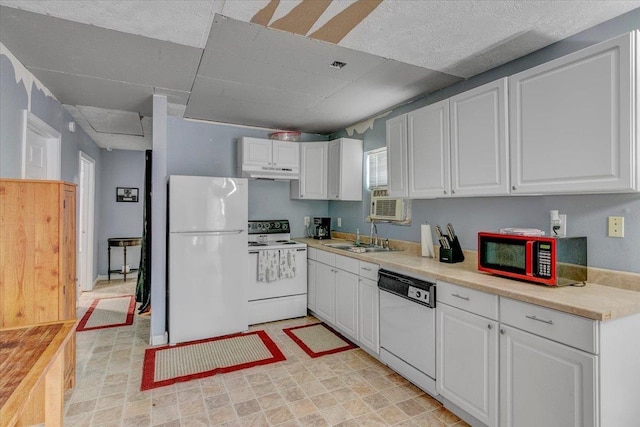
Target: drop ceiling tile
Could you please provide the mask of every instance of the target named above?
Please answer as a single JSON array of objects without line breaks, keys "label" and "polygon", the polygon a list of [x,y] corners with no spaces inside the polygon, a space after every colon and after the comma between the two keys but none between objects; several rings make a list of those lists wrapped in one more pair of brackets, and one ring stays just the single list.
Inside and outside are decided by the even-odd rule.
[{"label": "drop ceiling tile", "polygon": [[300,127],[309,131],[326,133],[342,129],[367,118],[416,98],[427,92],[432,92],[461,80],[457,77],[389,60],[366,76],[351,84],[342,90],[328,97],[307,110],[301,112],[295,117]]},{"label": "drop ceiling tile", "polygon": [[143,130],[140,115],[136,112],[130,112],[118,110],[113,110],[95,107],[77,105],[78,108],[96,132],[101,133],[109,133],[140,136],[143,136]]},{"label": "drop ceiling tile", "polygon": [[[312,39],[278,30],[263,27],[256,24],[243,22],[216,15],[202,61],[206,63],[208,55],[212,53],[228,52],[233,55],[248,58],[259,63],[268,63],[282,65],[291,69],[341,80],[352,81],[367,73],[385,60],[384,58]],[[346,62],[347,66],[339,71],[328,66],[335,60]]]},{"label": "drop ceiling tile", "polygon": [[173,43],[102,28],[6,7],[0,7],[0,37],[7,48],[16,54],[24,66],[120,81],[167,88],[177,90],[190,91],[203,50]]},{"label": "drop ceiling tile", "polygon": [[146,0],[108,1],[65,0],[61,1],[23,0],[2,0],[0,3],[3,5],[77,22],[89,24],[100,27],[195,47],[202,48],[206,41],[217,2],[209,0],[172,0],[152,1]]},{"label": "drop ceiling tile", "polygon": [[56,96],[61,103],[72,105],[89,105],[102,108],[138,112],[143,115],[152,115],[152,97],[154,90],[153,86],[148,86],[108,80],[85,76],[80,76],[52,71],[29,68],[32,73]]},{"label": "drop ceiling tile", "polygon": [[226,52],[216,52],[210,55],[205,54],[197,76],[256,85],[321,97],[327,96],[349,84],[347,80],[329,77],[294,69],[283,64],[264,62]]}]

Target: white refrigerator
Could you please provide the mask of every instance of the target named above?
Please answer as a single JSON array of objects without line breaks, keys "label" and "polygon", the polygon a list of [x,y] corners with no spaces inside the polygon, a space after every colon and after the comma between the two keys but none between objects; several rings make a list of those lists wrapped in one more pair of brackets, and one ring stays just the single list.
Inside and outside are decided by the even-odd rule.
[{"label": "white refrigerator", "polygon": [[169,176],[169,249],[168,272],[168,323],[169,343],[173,344],[214,337],[248,330],[248,300],[247,296],[248,274],[247,226],[248,218],[248,183],[246,179],[190,176]]}]

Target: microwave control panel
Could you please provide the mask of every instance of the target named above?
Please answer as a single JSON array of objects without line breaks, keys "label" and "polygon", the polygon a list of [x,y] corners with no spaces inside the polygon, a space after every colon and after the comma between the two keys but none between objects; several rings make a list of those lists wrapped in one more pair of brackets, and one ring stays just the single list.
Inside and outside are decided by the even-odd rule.
[{"label": "microwave control panel", "polygon": [[551,265],[552,257],[551,250],[552,252],[552,247],[550,243],[545,243],[539,242],[537,245],[537,269],[536,276],[544,278],[551,278]]}]

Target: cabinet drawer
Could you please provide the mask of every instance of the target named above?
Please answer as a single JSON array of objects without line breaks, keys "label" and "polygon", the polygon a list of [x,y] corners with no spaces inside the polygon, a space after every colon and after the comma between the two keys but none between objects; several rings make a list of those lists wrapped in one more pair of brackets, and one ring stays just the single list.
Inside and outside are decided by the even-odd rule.
[{"label": "cabinet drawer", "polygon": [[561,312],[551,309],[501,297],[500,302],[501,322],[546,338],[571,346],[598,355],[599,349],[598,328],[597,321]]},{"label": "cabinet drawer", "polygon": [[331,266],[335,266],[335,261],[336,255],[330,252],[322,250],[317,250],[316,253],[316,259],[317,261]]},{"label": "cabinet drawer", "polygon": [[378,277],[378,273],[379,265],[371,263],[362,261],[360,261],[359,276],[373,280],[377,282]]},{"label": "cabinet drawer", "polygon": [[317,254],[318,250],[314,248],[308,247],[307,256],[307,258],[313,260],[317,260]]},{"label": "cabinet drawer", "polygon": [[339,255],[335,255],[335,267],[353,273],[357,275],[359,274],[359,267],[360,261],[356,259]]},{"label": "cabinet drawer", "polygon": [[498,296],[446,282],[437,281],[436,297],[437,301],[492,319],[498,320]]}]

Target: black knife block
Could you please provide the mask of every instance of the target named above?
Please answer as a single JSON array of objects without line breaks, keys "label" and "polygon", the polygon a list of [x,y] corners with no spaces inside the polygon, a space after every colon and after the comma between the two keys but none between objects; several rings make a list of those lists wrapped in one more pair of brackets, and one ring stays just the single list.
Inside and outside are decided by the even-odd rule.
[{"label": "black knife block", "polygon": [[439,261],[447,263],[455,263],[464,261],[464,255],[462,250],[457,236],[456,235],[452,241],[448,236],[444,236],[449,242],[450,249],[446,249],[441,246],[439,252]]}]

